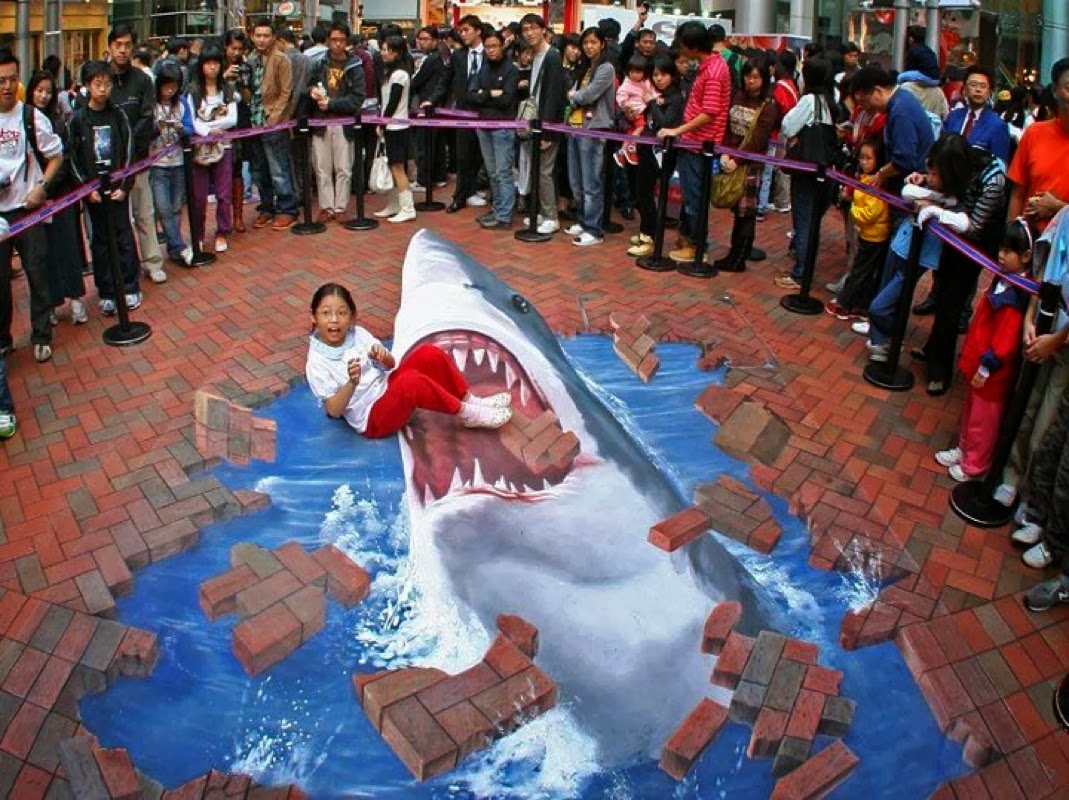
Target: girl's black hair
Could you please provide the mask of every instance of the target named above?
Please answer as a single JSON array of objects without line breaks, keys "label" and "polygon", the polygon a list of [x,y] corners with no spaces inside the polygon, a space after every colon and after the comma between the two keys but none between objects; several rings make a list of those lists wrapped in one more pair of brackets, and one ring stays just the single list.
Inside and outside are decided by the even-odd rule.
[{"label": "girl's black hair", "polygon": [[56,79],[50,72],[43,70],[34,72],[26,88],[26,94],[27,102],[33,105],[33,93],[39,84],[46,80],[52,84],[52,95],[49,102],[44,109],[39,109],[51,122],[55,119],[58,106],[58,95],[59,89],[56,84]]},{"label": "girl's black hair", "polygon": [[310,311],[313,316],[317,313],[318,308],[327,297],[334,296],[341,298],[346,304],[352,314],[356,315],[356,306],[352,296],[348,289],[341,285],[336,283],[327,283],[320,286],[313,295],[310,306]]},{"label": "girl's black hair", "polygon": [[1033,235],[1026,219],[1021,216],[1006,224],[1001,243],[1001,247],[1020,255],[1033,250],[1034,246]]},{"label": "girl's black hair", "polygon": [[197,62],[195,70],[190,82],[188,92],[193,102],[193,114],[197,113],[204,98],[206,82],[204,78],[203,66],[207,63],[213,61],[219,62],[220,72],[216,79],[216,90],[222,94],[224,103],[228,104],[236,99],[234,92],[229,83],[222,78],[222,73],[226,65],[226,60],[223,51],[217,48],[209,46],[204,48]]},{"label": "girl's black hair", "polygon": [[814,94],[823,100],[830,115],[834,120],[837,107],[832,85],[833,75],[830,65],[822,56],[816,56],[805,61],[802,70],[802,76],[805,88],[803,94]]},{"label": "girl's black hair", "polygon": [[[752,72],[756,71],[762,77],[762,87],[758,99],[762,101],[766,100],[769,96],[771,92],[771,84],[769,66],[762,54],[746,61],[743,65],[740,74],[741,78],[744,79]],[[745,91],[744,84],[741,90]]]},{"label": "girl's black hair", "polygon": [[392,72],[398,69],[402,69],[411,74],[412,72],[412,61],[405,38],[401,35],[396,34],[392,34],[385,37],[381,40],[380,47],[388,48],[393,52],[398,54],[398,58],[391,64],[387,64],[383,61],[384,71],[384,79],[387,79]]},{"label": "girl's black hair", "polygon": [[929,153],[927,161],[930,168],[939,173],[941,184],[941,193],[946,196],[951,196],[961,199],[964,195],[966,189],[973,176],[974,164],[966,139],[958,134],[947,134],[940,137],[933,145]]},{"label": "girl's black hair", "polygon": [[858,146],[857,151],[859,155],[862,147],[868,147],[873,149],[875,157],[877,169],[885,165],[885,150],[882,136],[875,136],[864,139]]},{"label": "girl's black hair", "polygon": [[[607,43],[605,35],[601,29],[597,27],[588,27],[581,32],[580,39],[580,51],[581,51],[576,74],[576,84],[579,85],[587,73],[595,71],[605,60],[606,56],[605,46]],[[586,55],[582,48],[582,44],[588,36],[593,36],[599,40],[603,47],[602,51],[596,61],[591,61]]]},{"label": "girl's black hair", "polygon": [[653,71],[658,71],[670,76],[671,81],[669,89],[679,91],[681,82],[681,76],[674,58],[670,55],[666,53],[656,53],[652,59],[651,76]]},{"label": "girl's black hair", "polygon": [[640,55],[635,55],[628,61],[626,71],[628,74],[632,71],[642,71],[644,79],[649,79],[652,73],[652,65],[650,60]]}]

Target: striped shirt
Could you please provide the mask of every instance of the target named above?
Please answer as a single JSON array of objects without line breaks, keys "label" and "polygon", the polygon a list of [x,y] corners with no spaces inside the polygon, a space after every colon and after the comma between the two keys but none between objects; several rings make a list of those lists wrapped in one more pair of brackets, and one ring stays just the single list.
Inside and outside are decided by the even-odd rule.
[{"label": "striped shirt", "polygon": [[687,141],[698,142],[712,141],[718,144],[722,143],[727,126],[732,84],[729,68],[725,60],[714,53],[703,60],[688,98],[684,113],[684,125],[703,112],[711,116],[711,120],[699,128],[684,134],[682,138]]}]

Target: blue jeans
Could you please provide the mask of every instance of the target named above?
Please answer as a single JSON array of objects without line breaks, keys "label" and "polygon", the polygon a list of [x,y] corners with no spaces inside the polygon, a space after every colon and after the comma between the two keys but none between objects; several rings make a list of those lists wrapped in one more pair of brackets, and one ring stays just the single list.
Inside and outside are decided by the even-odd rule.
[{"label": "blue jeans", "polygon": [[510,223],[516,202],[516,189],[513,177],[513,167],[515,160],[515,130],[478,130],[477,134],[481,152],[491,187],[493,213],[498,222]]},{"label": "blue jeans", "polygon": [[906,261],[889,249],[886,263],[884,283],[869,307],[870,337],[873,344],[882,345],[890,340],[897,307],[904,287]]},{"label": "blue jeans", "polygon": [[679,232],[681,236],[693,243],[697,225],[698,215],[702,212],[701,205],[701,184],[703,164],[702,156],[698,153],[682,149],[678,151],[677,168],[682,196],[682,204],[679,223]]},{"label": "blue jeans", "polygon": [[0,411],[14,412],[14,402],[11,394],[7,377],[7,372],[6,359],[0,356]]},{"label": "blue jeans", "polygon": [[806,174],[794,174],[791,181],[791,196],[793,231],[793,244],[795,252],[795,263],[791,271],[791,277],[801,281],[809,246],[819,249],[819,233],[816,241],[809,243],[810,229],[815,214],[821,220],[829,205],[830,191],[827,183],[821,185],[813,176]]},{"label": "blue jeans", "polygon": [[257,209],[261,214],[273,215],[277,213],[293,216],[297,214],[290,154],[290,140],[287,130],[250,138],[250,167],[253,180],[259,191],[261,201]]},{"label": "blue jeans", "polygon": [[578,206],[580,223],[585,231],[599,238],[603,237],[603,217],[605,198],[603,182],[604,158],[604,140],[576,136],[568,137],[568,163],[569,183]]},{"label": "blue jeans", "polygon": [[181,234],[180,214],[185,194],[184,168],[180,166],[174,167],[164,167],[152,166],[149,172],[149,180],[155,209],[160,219],[166,239],[167,253],[173,258],[179,257],[186,246]]}]

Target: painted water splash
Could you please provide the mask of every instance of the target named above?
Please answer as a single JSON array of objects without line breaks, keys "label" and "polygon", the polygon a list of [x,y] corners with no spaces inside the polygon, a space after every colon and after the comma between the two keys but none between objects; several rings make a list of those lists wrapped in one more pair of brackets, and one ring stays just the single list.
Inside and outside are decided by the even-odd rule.
[{"label": "painted water splash", "polygon": [[848,568],[840,572],[841,583],[836,592],[838,598],[848,606],[851,611],[858,611],[869,606],[876,601],[878,595],[886,580],[880,554],[864,554],[853,540],[849,547],[843,551]]}]

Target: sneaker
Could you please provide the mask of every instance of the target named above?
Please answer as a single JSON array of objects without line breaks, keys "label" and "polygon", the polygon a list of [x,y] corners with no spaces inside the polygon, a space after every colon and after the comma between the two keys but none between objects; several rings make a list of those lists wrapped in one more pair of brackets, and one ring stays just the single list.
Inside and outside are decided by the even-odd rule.
[{"label": "sneaker", "polygon": [[1041,583],[1034,587],[1024,596],[1023,603],[1028,610],[1038,613],[1044,612],[1058,605],[1069,602],[1069,577],[1063,574]]},{"label": "sneaker", "polygon": [[279,214],[274,219],[272,230],[279,231],[284,231],[289,229],[295,223],[296,219],[295,215],[283,214]]},{"label": "sneaker", "polygon": [[448,185],[448,181],[435,181],[434,184],[434,188],[443,188],[447,186]]},{"label": "sneaker", "polygon": [[942,466],[949,467],[960,464],[963,454],[960,448],[953,448],[935,453],[935,461]]},{"label": "sneaker", "polygon": [[784,289],[801,289],[801,284],[789,274],[786,274],[775,277],[774,284],[778,287]]},{"label": "sneaker", "polygon": [[512,401],[512,396],[510,392],[505,391],[482,397],[469,393],[462,399],[465,403],[482,405],[489,408],[506,408],[510,406]]},{"label": "sneaker", "polygon": [[756,214],[756,221],[761,222],[766,221],[768,212],[766,208],[759,208]]},{"label": "sneaker", "polygon": [[71,309],[72,323],[76,325],[85,323],[88,319],[88,315],[86,305],[82,300],[76,298],[71,300]]},{"label": "sneaker", "polygon": [[627,255],[638,258],[652,256],[654,252],[654,245],[651,243],[641,243],[628,248]]},{"label": "sneaker", "polygon": [[846,275],[843,275],[839,280],[825,284],[825,289],[830,293],[834,295],[840,294],[845,283]]},{"label": "sneaker", "polygon": [[637,151],[637,149],[633,143],[628,143],[624,145],[623,150],[624,156],[626,163],[632,166],[637,166],[639,162]]},{"label": "sneaker", "polygon": [[580,224],[575,223],[564,230],[564,233],[569,236],[579,236],[584,230]]},{"label": "sneaker", "polygon": [[414,209],[405,210],[403,209],[387,219],[387,222],[394,223],[401,223],[413,221],[418,217]]},{"label": "sneaker", "polygon": [[629,239],[631,245],[639,245],[653,242],[653,238],[640,232]]},{"label": "sneaker", "polygon": [[138,291],[133,293],[128,293],[124,295],[127,308],[130,311],[136,310],[142,304],[142,294]]},{"label": "sneaker", "polygon": [[774,206],[775,209],[778,213],[785,214],[790,212],[792,208],[791,204],[788,204],[781,206],[778,205]]},{"label": "sneaker", "polygon": [[580,247],[585,247],[603,243],[603,238],[595,236],[588,232],[584,231],[572,240],[573,245]]},{"label": "sneaker", "polygon": [[228,251],[228,241],[227,236],[217,235],[215,242],[215,253],[223,253]]},{"label": "sneaker", "polygon": [[59,322],[58,316],[52,311],[49,316],[49,322],[52,327],[58,326]]},{"label": "sneaker", "polygon": [[537,227],[537,232],[540,234],[547,235],[555,233],[560,230],[560,224],[555,220],[547,219],[540,222]]},{"label": "sneaker", "polygon": [[834,299],[825,304],[825,311],[839,319],[844,321],[849,320],[851,316],[848,310],[839,305]]},{"label": "sneaker", "polygon": [[[529,216],[524,216],[522,222],[524,228],[530,227],[531,221]],[[545,218],[540,214],[536,218],[536,227],[541,225]]]},{"label": "sneaker", "polygon": [[870,322],[866,319],[862,319],[851,324],[851,331],[859,335],[868,336],[870,332]]},{"label": "sneaker", "polygon": [[414,192],[426,192],[426,187],[422,185],[417,182],[410,182],[409,189]]},{"label": "sneaker", "polygon": [[1054,560],[1054,555],[1052,551],[1045,541],[1041,541],[1023,553],[1022,560],[1026,565],[1035,569],[1044,569],[1052,564]]},{"label": "sneaker", "polygon": [[488,205],[488,201],[480,195],[476,193],[467,198],[466,202],[469,206],[476,207],[484,207]]},{"label": "sneaker", "polygon": [[1022,545],[1033,546],[1038,544],[1042,541],[1044,534],[1043,528],[1035,522],[1023,523],[1023,525],[1011,535],[1011,540],[1016,543]]},{"label": "sneaker", "polygon": [[[476,218],[476,222],[481,225],[484,225],[488,223],[492,223],[496,221],[496,217],[495,213],[491,211],[491,212],[481,215]],[[530,223],[525,223],[526,225]]]},{"label": "sneaker", "polygon": [[617,166],[624,168],[629,162],[623,147],[614,152],[612,157]]},{"label": "sneaker", "polygon": [[100,299],[99,304],[99,310],[102,315],[107,316],[113,316],[116,314],[117,310],[116,302],[111,299]]},{"label": "sneaker", "polygon": [[[167,282],[167,277],[166,273],[162,267],[158,266],[145,270],[146,275],[154,284],[161,284]],[[192,249],[188,247],[182,253],[183,259],[183,263],[188,266],[192,258]],[[187,250],[189,254],[189,260],[185,260],[185,254]]]},{"label": "sneaker", "polygon": [[[257,229],[268,227],[274,222],[274,215],[260,212],[257,216],[254,222],[253,227]],[[250,199],[247,196],[246,199]]]},{"label": "sneaker", "polygon": [[[960,483],[971,481],[972,477],[965,473],[964,470],[960,464],[954,464],[949,467],[948,472],[951,478]],[[873,360],[877,360],[874,357]]]},{"label": "sneaker", "polygon": [[1014,486],[1007,484],[1000,484],[993,493],[993,499],[1000,504],[1006,507],[1011,507],[1016,500],[1017,495],[1017,491]]},{"label": "sneaker", "polygon": [[16,417],[13,411],[0,411],[0,440],[6,440],[12,438],[15,434],[17,430],[17,422]]},{"label": "sneaker", "polygon": [[461,421],[465,427],[495,429],[501,427],[512,418],[512,410],[508,407],[495,407],[473,403],[463,402],[459,414]]},{"label": "sneaker", "polygon": [[52,346],[45,344],[34,344],[34,354],[35,360],[39,363],[43,363],[49,361],[52,357],[53,353]]},{"label": "sneaker", "polygon": [[673,261],[684,264],[693,263],[696,256],[696,249],[691,245],[684,245],[669,252],[669,258]]},{"label": "sneaker", "polygon": [[866,344],[869,351],[869,357],[871,361],[880,362],[885,362],[888,360],[889,344],[873,344],[870,339]]},{"label": "sneaker", "polygon": [[193,248],[187,245],[180,253],[179,256],[182,263],[187,266],[191,265],[194,254]]}]

